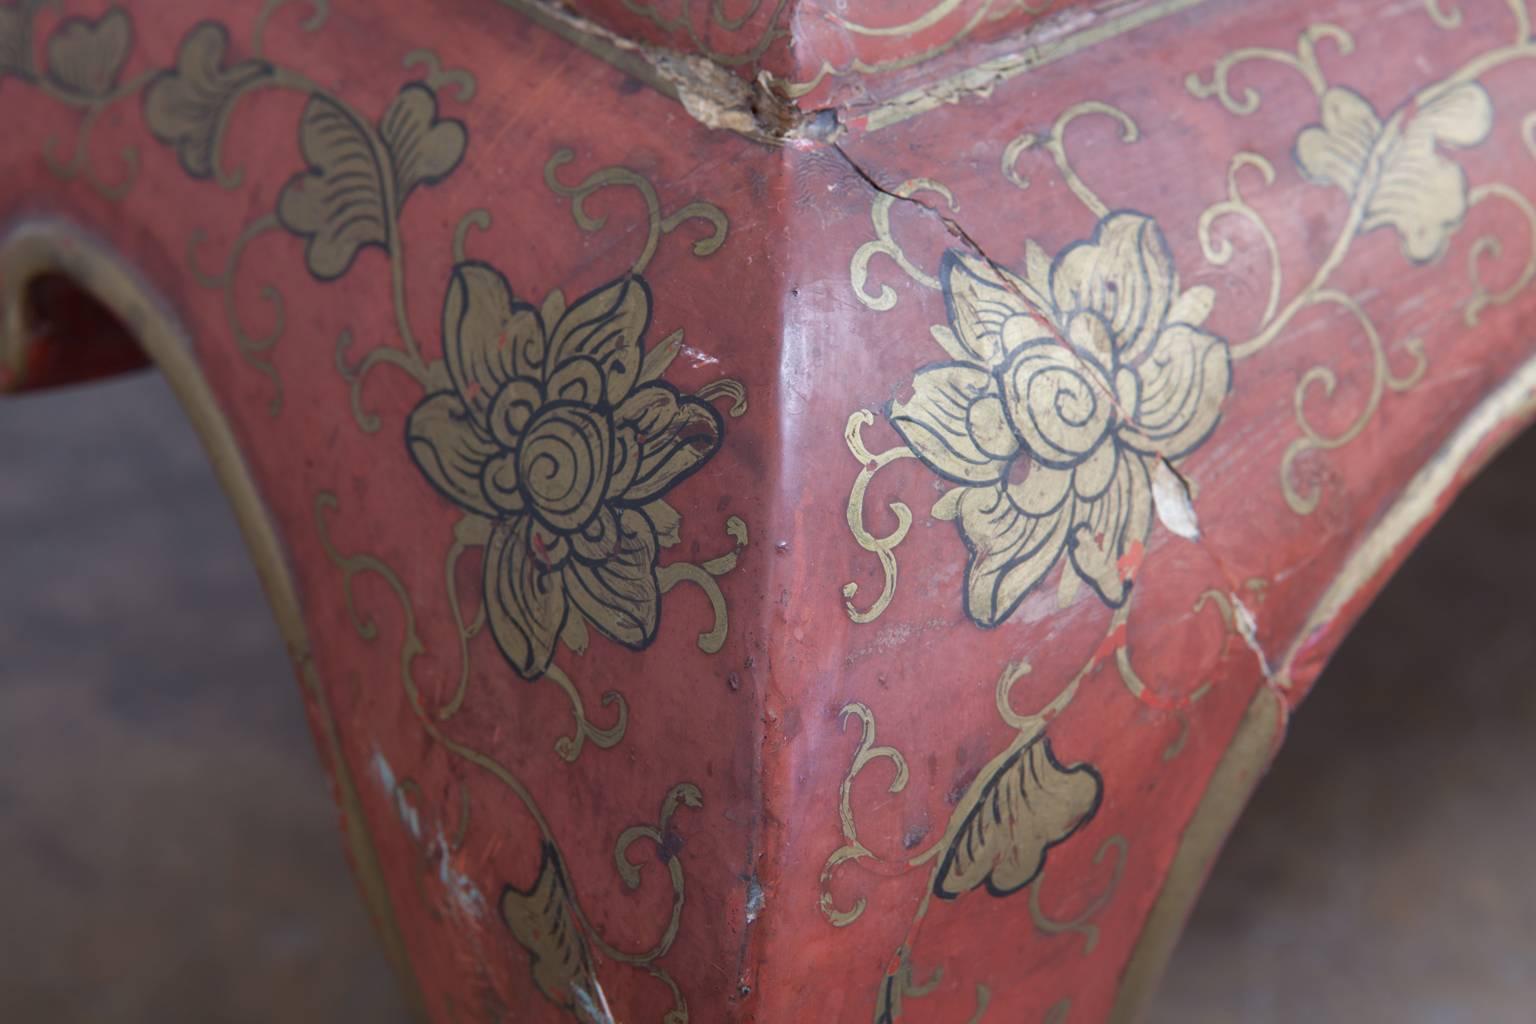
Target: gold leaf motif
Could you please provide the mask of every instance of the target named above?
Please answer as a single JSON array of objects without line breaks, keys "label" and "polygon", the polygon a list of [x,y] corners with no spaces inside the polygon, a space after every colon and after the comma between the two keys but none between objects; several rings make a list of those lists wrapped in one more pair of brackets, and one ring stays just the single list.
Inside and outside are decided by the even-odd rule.
[{"label": "gold leaf motif", "polygon": [[227,108],[241,92],[274,73],[270,64],[251,58],[226,67],[225,60],[229,39],[226,29],[216,22],[203,22],[192,28],[179,47],[176,68],[162,72],[145,88],[144,114],[152,135],[160,142],[174,147],[184,171],[195,178],[204,179],[214,176],[216,139]]},{"label": "gold leaf motif", "polygon": [[1295,145],[1295,159],[1305,175],[1317,183],[1337,186],[1363,205],[1362,232],[1389,225],[1401,235],[1404,256],[1417,264],[1437,260],[1465,216],[1468,204],[1466,175],[1462,168],[1439,151],[1442,146],[1466,148],[1483,143],[1492,129],[1492,104],[1481,84],[1462,83],[1415,109],[1399,113],[1385,125],[1365,99],[1346,87],[1331,87],[1322,97],[1321,122],[1301,130]]},{"label": "gold leaf motif", "polygon": [[132,44],[132,30],[129,17],[123,9],[114,7],[94,21],[80,17],[71,17],[62,22],[49,39],[46,48],[48,78],[62,90],[82,97],[99,98],[113,91]]},{"label": "gold leaf motif", "polygon": [[523,677],[534,680],[548,671],[557,641],[585,638],[584,630],[567,626],[567,616],[579,616],[609,639],[642,650],[656,638],[662,584],[657,565],[659,547],[679,540],[679,516],[660,498],[703,465],[719,447],[724,426],[719,413],[700,397],[683,395],[664,380],[643,378],[652,297],[643,279],[629,274],[569,304],[554,300],[541,309],[515,299],[503,275],[487,264],[466,261],[455,268],[445,300],[442,328],[449,389],[426,395],[407,420],[407,446],[432,486],[466,512],[493,523],[485,553],[484,584],[488,625],[503,655]]},{"label": "gold leaf motif", "polygon": [[380,135],[389,152],[394,172],[396,212],[416,186],[435,184],[448,176],[459,163],[466,149],[467,135],[463,124],[455,119],[439,119],[436,93],[424,83],[412,83],[403,88],[380,121]]},{"label": "gold leaf motif", "polygon": [[533,982],[546,999],[584,1020],[598,1019],[590,1010],[599,1004],[592,994],[595,989],[591,957],[572,910],[572,897],[557,850],[547,841],[542,844],[542,856],[539,874],[533,885],[526,891],[509,885],[503,892],[501,903],[502,916],[514,937],[530,954]]},{"label": "gold leaf motif", "polygon": [[345,106],[327,97],[314,94],[305,107],[300,124],[300,149],[310,169],[295,176],[281,191],[277,213],[285,228],[307,240],[306,260],[310,273],[323,280],[335,280],[347,271],[360,248],[371,245],[385,247],[389,240],[389,222],[385,213],[384,174],[367,129]]},{"label": "gold leaf motif", "polygon": [[310,168],[289,181],[279,198],[278,215],[287,230],[307,239],[306,259],[310,272],[322,280],[335,280],[347,271],[359,250],[368,246],[389,247],[396,216],[410,191],[419,185],[436,183],[452,171],[461,158],[467,142],[464,127],[459,121],[437,119],[437,96],[425,84],[413,83],[403,88],[381,119],[378,136],[348,108],[327,96],[312,95],[300,122],[300,148]]},{"label": "gold leaf motif", "polygon": [[1029,885],[1042,870],[1049,850],[1071,836],[1096,815],[1102,796],[1102,780],[1094,766],[1084,763],[1067,767],[1057,761],[1043,732],[1021,734],[1012,745],[985,767],[953,814],[958,823],[935,877],[933,892],[943,899],[954,899],[983,885],[993,896],[1004,897]]},{"label": "gold leaf motif", "polygon": [[971,555],[966,574],[965,610],[978,625],[993,626],[1004,620],[1061,559],[1111,607],[1123,606],[1153,516],[1149,469],[1158,459],[1179,460],[1200,445],[1214,428],[1231,381],[1227,343],[1200,326],[1213,306],[1209,288],[1180,291],[1171,255],[1158,225],[1141,214],[1120,210],[1101,219],[1091,239],[1070,246],[1050,262],[1038,246],[1030,246],[1023,279],[960,250],[947,253],[940,274],[950,324],[934,334],[952,359],[919,369],[908,397],[890,403],[885,412],[913,455],[955,487],[934,510],[942,518],[954,518]]}]

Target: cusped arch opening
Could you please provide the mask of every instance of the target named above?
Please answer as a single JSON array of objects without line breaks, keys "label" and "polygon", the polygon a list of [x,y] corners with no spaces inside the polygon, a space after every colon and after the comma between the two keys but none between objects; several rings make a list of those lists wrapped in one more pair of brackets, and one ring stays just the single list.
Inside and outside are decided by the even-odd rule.
[{"label": "cusped arch opening", "polygon": [[68,273],[39,267],[17,286],[18,298],[13,330],[19,337],[15,358],[0,374],[0,390],[36,390],[83,382],[147,367],[149,360],[130,327],[107,305]]},{"label": "cusped arch opening", "polygon": [[1290,722],[1285,744],[1222,848],[1142,1021],[1149,1024],[1203,1020],[1428,1020],[1444,1013],[1487,1021],[1525,1019],[1536,993],[1535,895],[1525,866],[1536,840],[1536,794],[1526,782],[1536,771],[1536,691],[1529,683],[1536,652],[1536,593],[1529,585],[1536,545],[1536,431],[1526,430],[1477,477],[1422,540],[1352,630]]},{"label": "cusped arch opening", "polygon": [[169,305],[110,245],[82,226],[64,218],[40,216],[0,225],[0,393],[87,380],[130,366],[152,365],[161,371],[204,448],[218,482],[227,497],[299,679],[311,699],[320,753],[332,776],[344,826],[347,852],[371,915],[412,1008],[422,1004],[349,766],[342,754],[328,695],[316,668],[287,557],[223,410],[196,360],[188,335]]}]

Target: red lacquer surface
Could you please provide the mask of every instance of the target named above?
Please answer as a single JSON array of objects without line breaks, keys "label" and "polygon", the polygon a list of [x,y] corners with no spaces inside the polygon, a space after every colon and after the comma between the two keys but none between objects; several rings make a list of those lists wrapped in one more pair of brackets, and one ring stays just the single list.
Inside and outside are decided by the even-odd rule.
[{"label": "red lacquer surface", "polygon": [[[372,839],[359,871],[388,897],[374,908],[426,1013],[437,1020],[1110,1020],[1122,1015],[1188,867],[1190,823],[1212,795],[1240,800],[1334,642],[1472,464],[1518,424],[1522,403],[1488,404],[1530,357],[1536,51],[1524,5],[1248,4],[909,4],[859,12],[808,2],[738,11],[591,3],[580,13],[647,42],[706,54],[827,116],[766,142],[703,127],[680,106],[509,4],[106,4],[0,7],[0,98],[18,117],[0,166],[0,220],[14,233],[47,221],[78,247],[114,254],[180,324],[283,547],[309,649],[295,652],[347,817]],[[556,405],[602,444],[572,463],[599,481],[601,513],[559,519],[544,489],[568,455],[517,461]],[[997,604],[973,595],[989,559],[1038,527],[1040,557],[998,577]],[[943,420],[982,449],[968,478],[926,444]],[[1008,533],[962,511],[988,487],[1021,503]],[[938,380],[974,383],[958,418],[919,405]],[[1044,500],[1054,472],[1072,478],[1065,505]],[[1264,737],[1241,764],[1228,751]]]}]

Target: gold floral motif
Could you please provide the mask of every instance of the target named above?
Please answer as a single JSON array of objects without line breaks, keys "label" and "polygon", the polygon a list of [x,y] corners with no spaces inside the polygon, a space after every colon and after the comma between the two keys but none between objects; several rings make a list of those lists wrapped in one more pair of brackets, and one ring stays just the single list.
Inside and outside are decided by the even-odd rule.
[{"label": "gold floral motif", "polygon": [[[938,986],[943,968],[936,968],[927,982],[914,981],[913,948],[918,928],[931,909],[934,898],[951,903],[983,887],[993,897],[1004,898],[1028,888],[1031,921],[1042,934],[1052,936],[1070,932],[1084,935],[1086,956],[1097,940],[1098,926],[1090,922],[1112,899],[1130,851],[1124,836],[1109,837],[1092,860],[1099,865],[1111,848],[1117,855],[1109,883],[1083,910],[1067,921],[1049,918],[1040,905],[1039,882],[1050,851],[1083,829],[1097,814],[1104,794],[1101,774],[1089,763],[1062,765],[1051,750],[1043,719],[1036,718],[1019,729],[1013,742],[984,767],[954,809],[941,840],[906,863],[914,868],[937,858],[903,944],[897,949],[876,996],[876,1024],[892,1024],[903,1017],[904,1000],[922,997]],[[971,1020],[980,1021],[990,1001],[990,989],[977,983],[977,1009]],[[863,717],[866,724],[866,741],[872,740],[872,717]],[[859,759],[865,758],[867,746],[861,743]],[[872,756],[891,756],[884,747]],[[1005,676],[1018,674],[1012,666]]]},{"label": "gold floral motif", "polygon": [[[606,940],[584,913],[550,823],[528,786],[500,761],[445,732],[442,716],[429,712],[414,665],[426,653],[413,600],[398,574],[382,560],[369,554],[342,554],[331,540],[326,514],[339,506],[335,495],[322,492],[315,500],[315,524],[325,554],[342,573],[341,586],[347,612],[359,636],[371,642],[380,636],[377,621],[359,607],[355,587],[358,576],[375,575],[395,598],[403,616],[399,654],[399,679],[410,707],[425,734],[453,756],[487,773],[527,810],[540,834],[540,868],[535,884],[526,890],[508,888],[502,902],[503,919],[530,955],[539,990],[562,1007],[576,999],[578,1019],[602,1022],[612,1019],[593,1015],[590,1006],[569,985],[592,978],[592,991],[581,990],[601,1003],[600,990],[591,971],[593,949],[610,960],[642,968],[670,988],[677,1005],[667,1018],[668,1024],[687,1024],[687,1004],[667,970],[655,963],[669,951],[678,933],[684,900],[683,869],[676,856],[666,855],[672,892],[667,920],[657,941],[640,951],[621,948]],[[627,857],[628,848],[643,837],[664,844],[672,829],[671,818],[679,806],[700,807],[703,799],[696,786],[684,782],[673,787],[662,802],[659,823],[626,828],[615,845],[615,866],[625,887],[634,891],[641,883],[639,871]]]},{"label": "gold floral motif", "polygon": [[958,250],[947,254],[942,272],[950,323],[934,333],[952,359],[918,371],[910,398],[889,404],[886,415],[915,455],[942,478],[958,485],[935,508],[935,516],[955,519],[971,555],[966,574],[965,609],[983,627],[1003,622],[1061,558],[1111,607],[1123,604],[1136,560],[1151,524],[1150,469],[1156,459],[1178,460],[1196,448],[1214,428],[1231,380],[1225,341],[1200,327],[1213,304],[1209,288],[1181,289],[1164,237],[1152,219],[1122,210],[1102,219],[1090,240],[1071,246],[1052,261],[1032,243],[1022,278]]},{"label": "gold floral motif", "polygon": [[484,263],[457,266],[445,302],[443,318],[445,357],[451,387],[427,395],[408,418],[407,441],[418,467],[444,496],[489,524],[484,573],[487,614],[494,638],[508,661],[527,679],[544,674],[572,612],[617,643],[639,650],[655,639],[659,612],[658,522],[674,527],[678,515],[662,501],[664,493],[697,470],[718,450],[723,432],[721,417],[707,402],[677,392],[646,357],[645,336],[651,317],[651,295],[642,277],[627,275],[566,307],[556,291],[540,310],[516,300],[501,273]]},{"label": "gold floral motif", "polygon": [[[502,650],[519,645],[570,701],[576,732],[555,740],[556,754],[574,762],[587,742],[609,749],[625,736],[629,705],[615,689],[601,694],[613,722],[594,725],[575,682],[549,660],[539,622],[508,625],[506,612],[528,596],[514,576],[531,562],[540,587],[559,569],[560,598],[576,610],[559,626],[560,639],[579,654],[588,645],[586,625],[635,648],[654,637],[659,597],[684,581],[699,585],[712,607],[715,622],[698,636],[699,649],[715,653],[726,640],[726,606],[717,578],[735,569],[748,529],[736,515],[724,522],[735,548],[712,558],[657,565],[656,551],[681,542],[681,517],[660,497],[719,448],[723,420],[710,403],[725,400],[733,417],[746,413],[746,388],[733,378],[716,379],[685,397],[660,378],[682,347],[679,329],[648,351],[651,296],[641,272],[664,235],[689,221],[706,220],[714,230],[693,243],[694,254],[707,257],[724,243],[728,222],[720,208],[697,200],[663,216],[653,184],[628,168],[608,168],[573,188],[550,184],[572,200],[577,223],[589,231],[603,226],[580,207],[589,193],[612,183],[636,187],[646,199],[651,221],[645,249],[634,270],[566,308],[558,290],[528,320],[497,270],[464,256],[469,231],[491,227],[488,211],[474,209],[461,218],[451,246],[457,260],[445,302],[444,359],[428,363],[410,327],[399,216],[407,197],[453,173],[467,149],[465,125],[439,113],[438,91],[449,87],[465,102],[474,95],[474,76],[420,50],[405,54],[404,67],[426,64],[425,80],[404,85],[376,120],[298,70],[266,59],[263,37],[268,20],[292,0],[265,0],[252,28],[248,57],[232,61],[229,30],[215,21],[199,22],[182,40],[173,66],[121,80],[134,37],[126,9],[113,7],[95,19],[65,17],[41,46],[47,61],[34,65],[33,17],[47,0],[0,6],[0,76],[17,77],[83,112],[72,158],[60,161],[50,138],[43,156],[61,178],[79,177],[108,197],[125,195],[137,168],[136,149],[123,150],[124,180],[105,183],[88,161],[88,138],[99,114],[124,97],[139,95],[150,134],[173,151],[186,174],[233,190],[243,177],[222,164],[225,135],[242,96],[265,87],[298,92],[307,100],[298,123],[299,147],[308,166],[285,184],[274,207],[248,223],[230,245],[219,270],[208,272],[200,255],[209,233],[196,230],[187,244],[187,263],[199,284],[221,290],[232,333],[243,355],[275,383],[274,413],[281,405],[281,380],[267,354],[285,331],[284,296],[269,284],[256,292],[271,311],[267,330],[248,327],[235,313],[236,278],[246,248],[265,234],[284,231],[306,240],[306,266],[315,280],[328,281],[347,273],[361,248],[378,247],[388,256],[398,346],[376,345],[354,365],[345,359],[352,333],[344,330],[334,347],[359,426],[372,433],[382,424],[360,406],[359,385],[371,369],[386,363],[409,375],[426,394],[405,425],[410,454],[428,459],[422,471],[463,510],[443,565],[443,583],[458,647],[457,681],[430,706],[417,680],[416,660],[427,653],[411,596],[394,570],[373,555],[340,553],[330,540],[325,514],[338,504],[328,492],[317,496],[315,511],[322,547],[341,573],[345,606],[360,637],[377,639],[379,623],[360,611],[352,586],[359,575],[376,575],[398,599],[402,613],[399,680],[425,735],[455,758],[489,773],[525,807],[539,829],[538,877],[529,889],[506,888],[501,913],[512,936],[528,951],[535,985],[547,998],[584,1021],[613,1019],[592,969],[595,957],[633,966],[664,984],[673,997],[666,1024],[687,1024],[687,1001],[661,960],[680,931],[684,879],[672,818],[679,806],[701,807],[699,788],[683,782],[666,794],[658,823],[625,828],[613,853],[621,882],[632,891],[641,886],[640,867],[626,852],[640,839],[654,841],[671,885],[670,910],[653,945],[633,950],[611,944],[584,914],[552,828],[530,790],[504,765],[444,731],[465,703],[470,679],[470,641],[488,625]],[[456,588],[458,560],[471,548],[483,549],[489,582],[479,607],[467,615]],[[478,445],[492,445],[498,464],[482,466],[478,491],[456,490]],[[499,350],[491,333],[514,320],[531,329],[516,352]],[[329,9],[325,0],[308,0],[304,31],[319,30]],[[470,808],[465,797],[451,849],[464,843]],[[552,158],[548,174],[571,156]]]},{"label": "gold floral motif", "polygon": [[[403,85],[376,124],[329,90],[298,71],[261,57],[266,19],[291,0],[268,0],[253,29],[252,58],[228,64],[228,31],[218,22],[199,23],[181,41],[176,67],[153,75],[144,94],[145,117],[155,138],[174,148],[185,171],[232,189],[240,184],[243,172],[222,167],[223,142],[234,108],[248,91],[270,87],[302,92],[308,99],[298,124],[299,148],[308,165],[283,187],[274,211],[252,221],[241,234],[222,274],[196,273],[203,285],[223,290],[228,323],[244,359],[273,380],[272,415],[282,410],[282,385],[269,356],[284,331],[282,295],[270,284],[259,293],[273,310],[273,327],[258,336],[249,332],[235,311],[234,292],[240,257],[249,242],[277,227],[306,240],[306,265],[316,280],[331,281],[346,273],[361,248],[380,247],[388,256],[395,320],[402,347],[377,346],[353,366],[343,356],[352,339],[348,329],[337,338],[337,367],[350,384],[353,413],[360,427],[371,434],[380,428],[379,418],[361,408],[362,381],[379,365],[392,365],[425,389],[435,382],[414,335],[406,307],[403,245],[397,222],[406,199],[421,186],[439,183],[459,165],[467,144],[466,128],[458,119],[439,117],[437,86],[452,86],[461,97],[473,96],[474,80],[467,72],[443,70],[429,51],[413,51],[404,62],[407,68],[423,61],[430,68],[426,80]],[[323,0],[310,0],[311,15],[302,27],[311,32],[322,26],[328,9]]]},{"label": "gold floral motif", "polygon": [[[615,183],[639,189],[650,213],[645,249],[631,271],[570,304],[554,290],[537,309],[517,300],[498,269],[465,255],[469,231],[490,229],[489,211],[473,209],[460,218],[451,243],[455,259],[443,306],[443,359],[427,361],[406,309],[405,248],[398,221],[406,198],[454,172],[469,142],[463,122],[439,114],[439,91],[449,87],[465,102],[475,94],[474,76],[421,49],[404,55],[404,66],[426,65],[426,80],[404,85],[376,120],[301,72],[264,57],[265,23],[289,0],[267,0],[254,24],[249,58],[231,62],[229,32],[217,22],[200,23],[182,40],[174,67],[145,78],[144,111],[153,136],[173,149],[186,173],[234,189],[242,175],[221,165],[224,138],[235,107],[247,92],[270,87],[299,92],[307,99],[298,123],[299,148],[307,166],[284,185],[274,209],[251,222],[235,241],[220,273],[204,273],[195,256],[207,235],[195,233],[188,250],[198,280],[221,290],[241,353],[272,377],[281,403],[281,382],[266,354],[284,332],[283,297],[270,286],[259,293],[272,309],[272,327],[257,335],[235,317],[233,291],[242,253],[255,238],[278,229],[306,240],[305,266],[317,281],[332,281],[349,272],[362,248],[377,247],[387,255],[398,345],[377,345],[352,363],[350,329],[335,340],[335,364],[350,387],[353,416],[364,432],[377,432],[383,422],[361,406],[361,382],[379,365],[392,365],[421,387],[423,396],[403,425],[407,450],[427,479],[462,511],[443,563],[443,584],[457,644],[457,677],[430,707],[416,679],[415,660],[427,652],[410,595],[392,568],[370,555],[341,555],[328,538],[325,516],[335,497],[320,494],[315,511],[324,548],[342,573],[346,603],[360,637],[377,638],[378,625],[358,611],[352,585],[359,573],[379,576],[398,597],[404,616],[399,679],[425,733],[453,756],[488,772],[525,806],[540,832],[540,870],[530,889],[507,888],[500,903],[504,923],[529,955],[534,984],[544,996],[581,1020],[612,1020],[593,969],[595,955],[639,968],[663,983],[674,997],[667,1024],[687,1024],[687,1001],[660,960],[678,935],[683,899],[683,866],[670,851],[673,811],[703,802],[697,787],[679,783],[663,802],[660,822],[626,829],[615,849],[615,866],[628,889],[640,886],[639,868],[624,852],[642,838],[656,841],[672,885],[671,911],[655,944],[635,951],[610,944],[584,915],[553,830],[530,790],[501,763],[444,732],[469,697],[471,642],[485,627],[519,675],[552,681],[569,699],[576,729],[553,743],[561,759],[574,762],[587,742],[611,749],[627,731],[629,705],[616,689],[601,694],[612,724],[593,724],[577,684],[551,660],[556,639],[580,655],[588,647],[588,626],[631,649],[647,646],[655,637],[661,596],[683,581],[699,585],[712,605],[715,623],[698,636],[699,649],[715,653],[726,640],[726,606],[717,578],[733,570],[748,534],[744,521],[729,515],[724,528],[736,547],[711,559],[657,564],[658,550],[681,543],[681,516],[661,497],[719,450],[724,422],[710,403],[725,399],[732,417],[746,413],[745,387],[722,377],[685,396],[660,378],[681,348],[681,329],[648,347],[652,297],[642,273],[663,236],[689,221],[705,220],[714,230],[692,244],[695,255],[709,256],[724,243],[728,222],[719,208],[697,200],[663,216],[653,184],[629,168],[608,168],[571,188],[552,178],[571,153],[558,151],[545,169],[550,187],[570,198],[578,226],[597,231],[604,220],[587,216],[581,203],[595,190]],[[474,609],[461,608],[456,565],[471,548],[482,551],[482,599]],[[325,0],[310,0],[306,31],[319,29],[328,11]]]},{"label": "gold floral motif", "polygon": [[956,809],[959,822],[942,858],[933,883],[934,893],[949,901],[983,886],[992,896],[1005,897],[1029,885],[1041,874],[1049,849],[1067,840],[1096,814],[1104,789],[1098,771],[1086,763],[1066,767],[1057,760],[1043,731],[1023,734],[984,768]]},{"label": "gold floral motif", "polygon": [[1442,255],[1450,236],[1461,223],[1468,207],[1466,174],[1460,166],[1439,153],[1439,146],[1466,148],[1483,143],[1492,129],[1492,104],[1485,90],[1476,83],[1464,83],[1442,94],[1418,110],[1402,124],[1397,116],[1385,125],[1368,102],[1351,88],[1333,86],[1321,98],[1321,123],[1304,128],[1296,139],[1295,157],[1308,179],[1341,188],[1347,195],[1367,194],[1359,231],[1366,232],[1385,225],[1395,228],[1402,237],[1404,255],[1415,263],[1431,262]]},{"label": "gold floral motif", "polygon": [[[1097,816],[1105,788],[1099,771],[1088,762],[1065,765],[1057,759],[1047,737],[1047,726],[1069,706],[1084,679],[1106,663],[1110,650],[1121,650],[1130,601],[1116,611],[1098,648],[1066,685],[1035,714],[1020,714],[1011,705],[1011,690],[1031,669],[1026,661],[1008,665],[996,681],[996,702],[999,716],[1015,733],[1013,741],[984,766],[955,805],[942,835],[925,849],[902,861],[885,860],[858,841],[850,790],[859,773],[878,759],[890,759],[895,769],[889,793],[902,793],[908,779],[906,758],[894,747],[876,745],[874,712],[859,702],[844,707],[841,721],[856,717],[862,722],[862,737],[838,794],[844,844],[829,857],[821,874],[821,909],[835,928],[853,924],[867,906],[862,896],[847,910],[837,909],[828,890],[832,872],[845,862],[878,862],[888,874],[932,864],[927,883],[902,943],[878,989],[875,1021],[890,1024],[902,1018],[904,1001],[924,996],[938,986],[943,968],[935,968],[927,982],[914,979],[914,946],[919,928],[937,899],[948,905],[983,887],[992,897],[1005,898],[1026,889],[1032,924],[1045,936],[1077,933],[1084,937],[1084,956],[1093,951],[1100,930],[1093,920],[1112,900],[1130,855],[1127,839],[1117,834],[1104,840],[1091,861],[1098,866],[1113,849],[1115,858],[1107,884],[1075,916],[1057,921],[1042,908],[1039,887],[1050,851],[1082,830]],[[977,984],[977,1021],[991,998],[986,985]]]}]

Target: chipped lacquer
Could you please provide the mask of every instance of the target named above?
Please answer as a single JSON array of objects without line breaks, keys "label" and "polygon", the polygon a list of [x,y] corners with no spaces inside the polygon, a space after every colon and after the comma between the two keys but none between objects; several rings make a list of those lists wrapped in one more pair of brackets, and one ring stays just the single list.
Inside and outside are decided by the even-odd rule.
[{"label": "chipped lacquer", "polygon": [[1149,993],[1212,856],[1341,634],[1474,470],[1536,411],[1536,37],[1527,0],[1314,0],[1259,5],[1231,0],[579,0],[440,0],[427,4],[308,0],[0,1],[0,96],[13,116],[0,174],[0,387],[47,387],[153,360],[171,379],[231,496],[291,651],[364,894],[412,1004],[434,1021],[1128,1021]]}]

